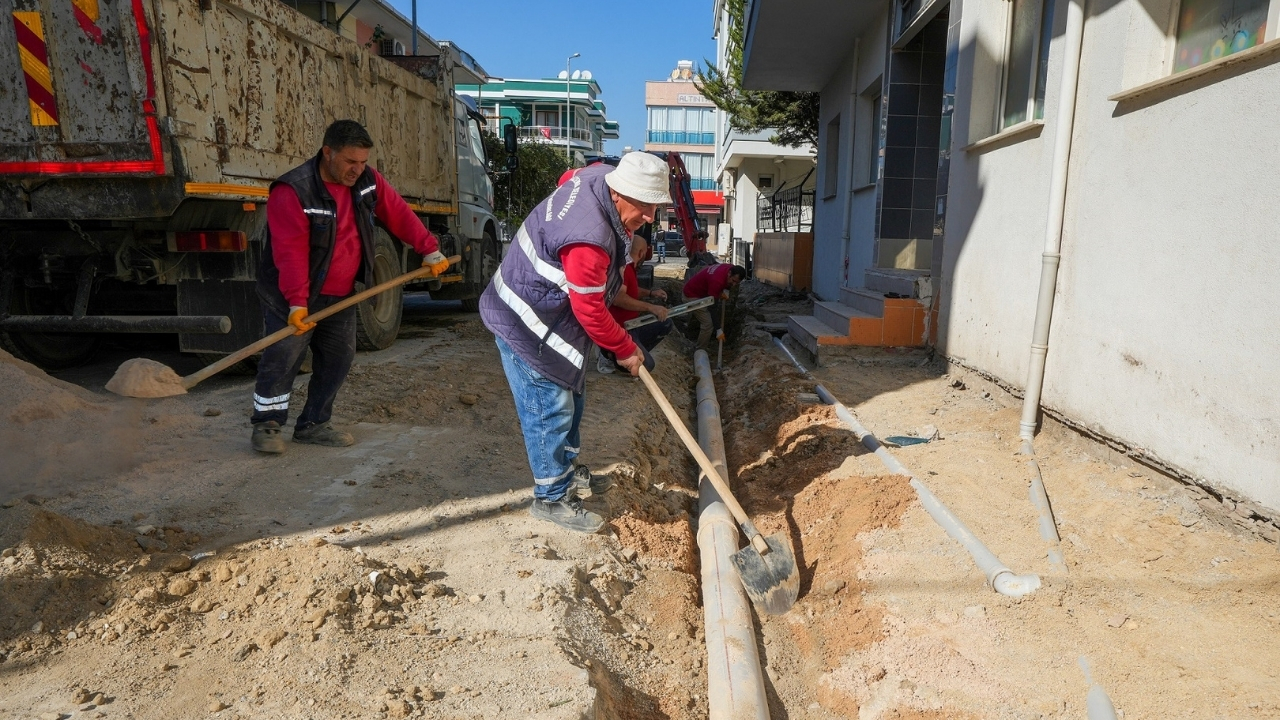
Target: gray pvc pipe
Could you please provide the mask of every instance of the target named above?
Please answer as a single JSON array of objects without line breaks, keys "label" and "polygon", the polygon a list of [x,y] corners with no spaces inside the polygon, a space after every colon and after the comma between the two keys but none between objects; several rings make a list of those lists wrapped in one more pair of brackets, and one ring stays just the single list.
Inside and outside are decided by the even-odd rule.
[{"label": "gray pvc pipe", "polygon": [[1061,548],[1060,536],[1044,484],[1039,465],[1036,459],[1032,458],[1026,463],[1031,474],[1029,485],[1029,497],[1038,514],[1038,526],[1041,537],[1049,546],[1047,553],[1048,559],[1054,572],[1060,574],[1065,574],[1067,570]]},{"label": "gray pvc pipe", "polygon": [[1062,46],[1064,50],[1063,68],[1057,112],[1044,249],[1042,255],[1042,266],[1029,360],[1027,381],[1020,423],[1020,436],[1028,445],[1034,437],[1042,393],[1060,257],[1068,180],[1069,163],[1074,123],[1085,17],[1084,10],[1085,0],[1069,0],[1066,25]]},{"label": "gray pvc pipe", "polygon": [[[704,630],[707,652],[709,717],[713,720],[769,720],[769,712],[749,602],[729,558],[739,549],[738,526],[709,479],[699,474],[699,513],[697,537],[700,552],[704,615]],[[729,478],[717,398],[708,355],[700,349],[693,355],[697,378],[697,417],[699,444],[723,477]]]},{"label": "gray pvc pipe", "polygon": [[[1000,594],[1012,597],[1022,597],[1040,588],[1040,578],[1033,574],[1018,575],[1008,568],[908,469],[903,465],[864,427],[860,424],[854,415],[823,386],[819,383],[815,390],[824,403],[834,406],[837,417],[849,428],[867,449],[876,455],[890,472],[908,477],[924,508],[949,536],[961,544],[970,554],[986,577],[989,586]],[[811,375],[778,338],[774,338],[775,342],[799,369],[812,379]]]}]

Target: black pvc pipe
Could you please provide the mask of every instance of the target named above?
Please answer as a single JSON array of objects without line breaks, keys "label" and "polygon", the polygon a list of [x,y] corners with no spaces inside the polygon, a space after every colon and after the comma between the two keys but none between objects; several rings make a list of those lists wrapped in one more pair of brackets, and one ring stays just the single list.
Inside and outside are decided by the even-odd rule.
[{"label": "black pvc pipe", "polygon": [[228,316],[86,316],[80,317],[66,316],[12,315],[0,321],[0,330],[9,332],[50,333],[169,333],[226,334],[231,331],[232,323]]}]

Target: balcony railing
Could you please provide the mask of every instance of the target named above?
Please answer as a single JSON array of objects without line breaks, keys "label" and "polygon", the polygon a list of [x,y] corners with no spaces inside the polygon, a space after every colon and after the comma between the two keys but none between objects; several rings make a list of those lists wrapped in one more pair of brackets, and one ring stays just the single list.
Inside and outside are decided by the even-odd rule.
[{"label": "balcony railing", "polygon": [[649,130],[648,135],[648,142],[653,143],[678,144],[704,144],[711,145],[715,143],[714,132],[699,132],[669,131]]},{"label": "balcony railing", "polygon": [[[566,129],[558,126],[549,126],[533,125],[533,126],[520,126],[520,136],[533,139],[552,140],[558,140],[562,141],[566,139]],[[568,139],[572,141],[579,141],[590,145],[594,139],[590,130],[579,128],[568,129]]]},{"label": "balcony railing", "polygon": [[805,190],[799,186],[780,190],[772,195],[759,197],[757,203],[757,228],[761,231],[784,232],[806,232],[812,230],[815,194],[815,190]]}]

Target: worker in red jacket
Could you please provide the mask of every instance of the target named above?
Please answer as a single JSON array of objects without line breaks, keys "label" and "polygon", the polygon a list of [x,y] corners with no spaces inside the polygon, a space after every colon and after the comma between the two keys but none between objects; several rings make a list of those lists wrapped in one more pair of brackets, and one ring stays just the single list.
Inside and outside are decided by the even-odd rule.
[{"label": "worker in red jacket", "polygon": [[728,301],[732,289],[738,286],[745,277],[746,273],[745,267],[723,263],[704,267],[688,279],[683,287],[683,294],[686,302],[708,297],[716,298],[716,304],[710,307],[700,308],[692,313],[693,318],[699,323],[698,348],[708,349],[713,332],[717,340],[724,340],[724,330],[720,326],[719,319],[722,312],[722,304]]},{"label": "worker in red jacket", "polygon": [[286,422],[293,383],[309,347],[314,359],[306,403],[295,424],[294,442],[342,447],[355,443],[351,434],[331,427],[332,404],[352,365],[356,346],[356,306],[349,307],[318,322],[304,322],[309,315],[352,295],[358,273],[366,287],[373,287],[375,219],[424,257],[423,263],[439,276],[450,264],[440,252],[437,239],[379,173],[366,165],[374,142],[364,127],[352,120],[338,120],[326,130],[321,151],[315,157],[277,179],[271,187],[267,205],[267,238],[258,275],[257,293],[263,305],[265,330],[268,335],[292,325],[296,334],[267,348],[259,363],[253,401],[252,448],[265,453],[282,453],[286,449],[281,433]]},{"label": "worker in red jacket", "polygon": [[[623,270],[623,290],[614,299],[609,311],[619,326],[646,313],[654,315],[657,321],[627,331],[634,341],[650,352],[672,331],[673,323],[667,319],[668,309],[663,306],[645,302],[644,298],[652,298],[663,302],[667,300],[666,292],[660,289],[652,290],[640,287],[636,269],[648,254],[648,242],[642,235],[632,234],[629,261]],[[597,359],[597,371],[602,374],[610,374],[619,368],[608,351],[602,349]]]}]

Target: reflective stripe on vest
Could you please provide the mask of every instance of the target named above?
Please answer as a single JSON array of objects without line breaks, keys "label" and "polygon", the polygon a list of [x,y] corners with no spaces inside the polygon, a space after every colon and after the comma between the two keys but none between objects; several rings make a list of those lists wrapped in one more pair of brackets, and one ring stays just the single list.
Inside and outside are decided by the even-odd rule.
[{"label": "reflective stripe on vest", "polygon": [[577,369],[584,368],[584,359],[581,353],[557,334],[551,331],[530,306],[505,284],[502,277],[501,268],[493,276],[493,286],[499,297],[520,319],[525,326],[538,338],[542,338],[544,343],[573,364]]},{"label": "reflective stripe on vest", "polygon": [[564,272],[539,257],[530,237],[522,224],[516,235],[517,244],[529,260],[538,274],[545,279],[555,284],[565,291],[572,289],[580,294],[602,293],[606,290],[605,286],[584,287],[568,282]]}]

